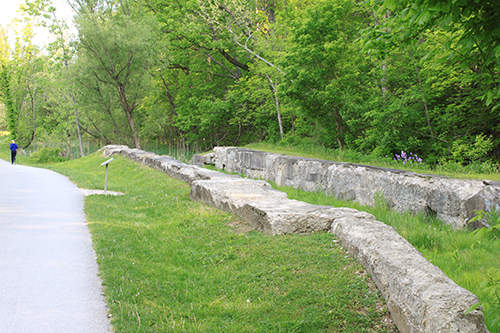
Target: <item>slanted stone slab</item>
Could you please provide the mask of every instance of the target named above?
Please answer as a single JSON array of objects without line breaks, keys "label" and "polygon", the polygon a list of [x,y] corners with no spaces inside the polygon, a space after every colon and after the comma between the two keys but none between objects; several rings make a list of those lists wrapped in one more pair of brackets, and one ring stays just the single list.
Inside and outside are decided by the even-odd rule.
[{"label": "slanted stone slab", "polygon": [[234,175],[230,175],[217,171],[205,169],[198,166],[187,164],[169,156],[162,156],[136,149],[132,149],[126,146],[120,145],[109,145],[101,149],[104,151],[104,156],[107,158],[113,155],[120,154],[132,160],[162,171],[172,177],[183,181],[191,185],[194,180],[228,178],[241,177]]},{"label": "slanted stone slab", "polygon": [[365,268],[371,275],[372,279],[387,302],[388,307],[395,322],[401,332],[456,332],[479,333],[488,331],[484,323],[484,314],[480,311],[473,311],[464,316],[464,312],[473,304],[477,304],[478,300],[476,296],[452,281],[438,268],[425,259],[419,252],[392,228],[376,220],[360,219],[349,217],[335,219],[330,231],[340,237],[342,243]]},{"label": "slanted stone slab", "polygon": [[[399,330],[404,333],[473,333],[489,333],[485,325],[483,312],[478,309],[464,316],[467,308],[479,301],[476,296],[453,282],[440,269],[429,262],[412,246],[392,228],[376,220],[373,215],[352,209],[313,205],[298,201],[288,199],[285,193],[275,190],[265,181],[248,179],[213,171],[182,163],[170,157],[160,156],[122,146],[107,146],[105,150],[105,156],[120,153],[142,163],[159,169],[173,177],[184,180],[192,186],[190,197],[223,210],[234,213],[255,228],[272,235],[309,232],[327,230],[339,236],[343,244],[371,275],[374,282],[387,302],[391,314]],[[284,180],[293,179],[299,158],[283,158],[275,155],[267,156],[264,163],[262,154],[254,160],[246,154],[250,164],[261,174],[278,160],[282,160],[280,175]],[[328,172],[315,160],[314,167],[301,169],[306,180],[312,183],[317,180],[327,178]],[[459,188],[460,195],[467,196],[472,193],[475,201],[469,204],[475,207],[481,206],[482,198],[474,197],[474,190]],[[440,205],[451,211],[456,203],[445,196],[436,198],[446,203]],[[224,166],[241,163],[237,161],[225,160]],[[345,195],[358,196],[358,192],[353,193],[346,189]],[[411,178],[415,189],[420,185]],[[412,186],[408,186],[408,196],[411,196]]]},{"label": "slanted stone slab", "polygon": [[272,235],[277,235],[299,233],[306,233],[329,230],[334,218],[349,216],[374,218],[373,215],[348,208],[333,208],[329,206],[314,205],[299,201],[288,199],[286,193],[273,189],[267,182],[240,178],[227,179],[203,180],[193,182],[190,196],[192,200],[200,201],[220,209],[237,215],[256,229]]}]

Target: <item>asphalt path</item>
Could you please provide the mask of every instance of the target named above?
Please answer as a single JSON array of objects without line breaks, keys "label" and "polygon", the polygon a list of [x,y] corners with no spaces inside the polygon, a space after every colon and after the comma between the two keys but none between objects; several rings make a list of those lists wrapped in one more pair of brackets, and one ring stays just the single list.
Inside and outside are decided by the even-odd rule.
[{"label": "asphalt path", "polygon": [[83,193],[64,176],[48,170],[17,165],[0,160],[0,333],[69,333],[74,332],[91,333],[112,332],[102,291],[102,287],[90,236],[83,211]]}]

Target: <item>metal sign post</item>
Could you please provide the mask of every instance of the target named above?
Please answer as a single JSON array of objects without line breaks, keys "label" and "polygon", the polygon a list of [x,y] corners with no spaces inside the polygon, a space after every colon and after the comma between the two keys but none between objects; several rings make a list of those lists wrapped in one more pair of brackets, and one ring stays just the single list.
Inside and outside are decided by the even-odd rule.
[{"label": "metal sign post", "polygon": [[107,189],[107,185],[108,169],[108,164],[114,160],[114,158],[112,158],[108,160],[102,163],[101,162],[101,166],[106,166],[105,177],[105,184],[104,191],[105,193]]}]

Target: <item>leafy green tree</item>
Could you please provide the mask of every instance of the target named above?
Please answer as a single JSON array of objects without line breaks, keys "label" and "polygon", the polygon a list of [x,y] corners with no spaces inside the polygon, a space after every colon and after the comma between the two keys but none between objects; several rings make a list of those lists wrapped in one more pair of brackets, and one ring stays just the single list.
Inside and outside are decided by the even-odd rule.
[{"label": "leafy green tree", "polygon": [[16,22],[16,36],[14,48],[9,54],[10,60],[3,60],[2,69],[2,85],[4,89],[3,99],[7,109],[8,122],[12,137],[18,140],[21,146],[25,148],[36,142],[37,124],[39,122],[37,118],[42,109],[43,99],[37,97],[42,95],[44,90],[43,88],[44,84],[40,84],[45,68],[44,64],[46,60],[40,52],[39,48],[33,44],[33,37],[34,37],[32,21],[28,18],[25,22],[19,21]]},{"label": "leafy green tree", "polygon": [[8,37],[6,29],[0,26],[0,101],[3,103],[0,106],[2,110],[0,116],[0,126],[1,130],[10,130],[12,138],[16,140],[15,123],[15,112],[10,90],[10,59],[9,61],[10,51],[8,43]]},{"label": "leafy green tree", "polygon": [[10,132],[11,137],[13,140],[17,140],[17,111],[12,97],[11,88],[10,72],[11,72],[10,66],[8,62],[4,61],[1,65],[0,74],[1,90],[2,94],[1,96],[3,104],[6,110],[5,115],[7,124],[7,128]]},{"label": "leafy green tree", "polygon": [[[207,147],[226,142],[236,144],[241,138],[241,133],[248,124],[242,119],[249,119],[235,116],[238,112],[237,106],[230,96],[234,96],[233,92],[240,91],[244,85],[240,85],[250,73],[251,56],[235,44],[230,33],[219,20],[218,12],[224,10],[209,2],[186,1],[181,3],[169,0],[155,0],[148,3],[162,27],[165,56],[159,57],[157,70],[151,73],[155,77],[159,87],[163,93],[164,109],[172,113],[169,119],[188,143]],[[165,128],[170,126],[165,124]]]},{"label": "leafy green tree", "polygon": [[347,138],[351,136],[350,120],[358,117],[358,105],[363,104],[363,94],[368,93],[370,84],[367,80],[367,74],[371,68],[354,44],[360,30],[364,25],[362,16],[356,10],[356,5],[354,1],[346,0],[316,1],[306,8],[302,14],[293,21],[290,45],[285,61],[285,70],[287,79],[287,87],[286,94],[300,106],[304,116],[319,122],[332,134],[323,138],[323,143],[333,146],[329,141],[336,141],[338,149],[345,150]]},{"label": "leafy green tree", "polygon": [[[114,90],[115,93],[105,97],[112,99],[109,103],[103,100],[104,96],[100,96],[99,101],[95,99],[100,105],[100,111],[104,112],[114,107],[118,101],[128,126],[127,132],[120,131],[120,137],[131,136],[134,147],[141,148],[139,119],[136,110],[145,94],[149,84],[150,77],[147,73],[146,69],[155,45],[154,22],[142,9],[139,3],[128,1],[96,1],[76,0],[78,14],[76,20],[79,31],[79,38],[78,55],[76,63],[80,70],[81,78],[79,82],[83,90],[99,95],[103,89],[107,92]],[[78,101],[81,106],[87,109],[91,98],[85,93],[81,93],[81,98],[87,99]]]},{"label": "leafy green tree", "polygon": [[414,43],[419,40],[426,31],[439,29],[443,29],[450,32],[450,37],[442,46],[453,51],[449,56],[452,60],[461,64],[465,68],[469,68],[475,73],[478,86],[479,96],[494,110],[500,107],[500,84],[499,80],[500,50],[500,28],[498,24],[500,17],[500,4],[496,1],[470,0],[418,0],[414,1],[404,0],[384,0],[380,6],[376,7],[380,15],[389,11],[391,16],[382,24],[368,31],[368,44],[382,50],[405,43]]},{"label": "leafy green tree", "polygon": [[482,133],[498,138],[498,114],[487,107],[477,97],[477,77],[473,70],[451,60],[451,51],[442,47],[446,42],[453,39],[448,30],[436,29],[421,34],[419,39],[412,43],[403,43],[399,45],[378,50],[383,52],[383,60],[386,65],[384,69],[374,67],[374,75],[379,83],[383,75],[386,89],[382,103],[363,115],[364,120],[372,125],[358,141],[361,148],[367,151],[375,150],[378,155],[392,155],[402,150],[415,152],[424,157],[427,163],[434,164],[444,159],[453,159],[451,153],[456,140],[473,144],[473,140],[463,140]]},{"label": "leafy green tree", "polygon": [[80,156],[84,157],[83,143],[79,120],[76,98],[73,92],[72,84],[73,80],[68,76],[69,72],[69,63],[75,51],[69,45],[69,36],[67,23],[63,20],[58,19],[56,13],[56,8],[52,4],[50,0],[25,0],[25,3],[21,6],[21,10],[32,18],[37,20],[39,26],[47,27],[52,36],[55,36],[55,41],[50,44],[48,49],[54,62],[60,62],[61,67],[56,64],[52,69],[61,72],[58,78],[58,82],[63,81],[71,100],[73,107],[75,123],[79,142]]}]

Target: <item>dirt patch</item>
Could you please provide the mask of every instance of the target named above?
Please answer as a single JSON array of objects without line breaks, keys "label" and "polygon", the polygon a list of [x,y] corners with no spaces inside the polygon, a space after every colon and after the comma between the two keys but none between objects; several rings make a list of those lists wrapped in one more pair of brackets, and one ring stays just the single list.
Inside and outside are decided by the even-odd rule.
[{"label": "dirt patch", "polygon": [[231,221],[229,221],[228,225],[232,227],[234,232],[240,234],[246,233],[255,229],[243,221],[239,218],[238,217],[234,217]]}]

